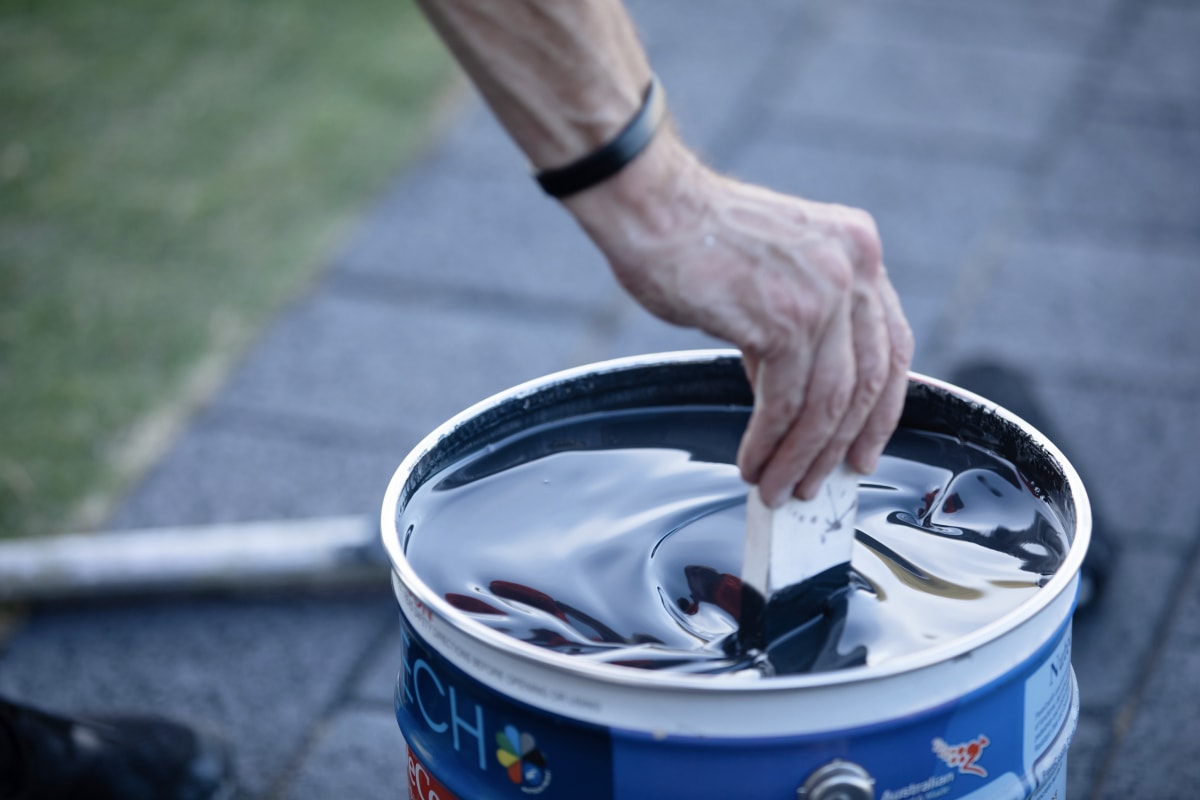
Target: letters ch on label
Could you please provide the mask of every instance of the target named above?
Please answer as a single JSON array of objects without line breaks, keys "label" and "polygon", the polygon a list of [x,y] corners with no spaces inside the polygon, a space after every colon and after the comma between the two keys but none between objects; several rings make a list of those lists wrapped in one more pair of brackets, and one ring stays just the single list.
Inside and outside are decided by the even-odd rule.
[{"label": "letters ch on label", "polygon": [[[454,685],[444,683],[430,663],[421,657],[414,658],[410,639],[406,631],[402,631],[404,650],[402,682],[403,702],[411,708],[416,708],[418,714],[431,731],[437,734],[451,733],[454,750],[461,753],[467,737],[473,738],[476,746],[479,770],[487,770],[484,734],[484,717],[482,707],[473,701],[467,700],[474,708],[473,720],[466,719],[460,711],[460,696]],[[436,698],[449,699],[449,717],[438,718],[438,707],[445,704]]]}]

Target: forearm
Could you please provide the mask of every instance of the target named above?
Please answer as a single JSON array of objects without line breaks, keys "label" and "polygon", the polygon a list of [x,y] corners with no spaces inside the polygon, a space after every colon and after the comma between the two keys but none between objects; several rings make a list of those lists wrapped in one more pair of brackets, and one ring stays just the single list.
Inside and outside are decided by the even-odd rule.
[{"label": "forearm", "polygon": [[620,0],[417,0],[498,118],[535,167],[542,169],[565,165],[601,146],[622,129],[639,107],[650,79],[650,67],[632,24]]}]

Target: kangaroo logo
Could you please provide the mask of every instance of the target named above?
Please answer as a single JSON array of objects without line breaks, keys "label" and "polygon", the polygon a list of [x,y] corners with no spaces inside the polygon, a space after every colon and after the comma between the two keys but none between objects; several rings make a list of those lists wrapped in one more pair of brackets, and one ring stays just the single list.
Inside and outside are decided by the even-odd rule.
[{"label": "kangaroo logo", "polygon": [[956,745],[949,745],[940,737],[932,740],[932,751],[945,763],[951,767],[956,767],[960,773],[976,775],[980,777],[987,777],[988,773],[986,769],[977,763],[981,756],[983,751],[991,742],[983,734],[968,742]]}]

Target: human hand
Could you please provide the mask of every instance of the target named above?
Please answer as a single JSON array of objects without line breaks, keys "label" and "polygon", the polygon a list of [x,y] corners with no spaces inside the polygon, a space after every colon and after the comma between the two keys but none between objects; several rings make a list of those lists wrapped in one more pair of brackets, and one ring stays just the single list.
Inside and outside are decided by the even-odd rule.
[{"label": "human hand", "polygon": [[873,220],[865,211],[800,199],[722,177],[705,168],[670,134],[664,131],[642,156],[615,177],[566,201],[568,208],[607,257],[616,277],[638,302],[664,320],[704,331],[739,346],[756,402],[737,457],[743,479],[758,486],[765,503],[778,508],[791,495],[811,500],[827,474],[843,460],[860,473],[871,473],[901,414],[913,348],[911,332],[882,262],[882,249]]}]

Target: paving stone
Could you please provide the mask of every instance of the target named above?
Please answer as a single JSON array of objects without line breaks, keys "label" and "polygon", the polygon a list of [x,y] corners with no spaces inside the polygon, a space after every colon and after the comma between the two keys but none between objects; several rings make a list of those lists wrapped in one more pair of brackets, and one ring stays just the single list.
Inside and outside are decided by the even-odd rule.
[{"label": "paving stone", "polygon": [[402,658],[401,642],[398,622],[399,609],[396,605],[394,618],[398,623],[393,626],[392,635],[388,636],[378,645],[376,650],[370,657],[360,679],[354,688],[354,697],[361,702],[371,704],[381,704],[389,709],[394,709],[394,695]]},{"label": "paving stone", "polygon": [[1129,91],[1195,97],[1200,84],[1200,21],[1200,7],[1194,3],[1175,5],[1147,2],[1128,47],[1121,53],[1111,79],[1112,87],[1117,92]]},{"label": "paving stone", "polygon": [[663,82],[672,117],[684,140],[721,168],[736,143],[753,135],[754,113],[764,74],[769,74],[771,60],[780,47],[809,47],[828,23],[832,7],[826,2],[781,5],[773,10],[757,3],[752,7],[733,0],[705,0],[682,14],[676,5],[668,3],[644,3],[633,6],[634,19],[641,23],[652,65]]},{"label": "paving stone", "polygon": [[1200,297],[1200,280],[1196,275],[1196,258],[1181,254],[1148,252],[1146,248],[1103,245],[1080,239],[1060,242],[1024,241],[1012,247],[1007,258],[990,273],[988,285],[978,291],[978,307],[963,309],[960,347],[965,350],[990,348],[1011,356],[1056,365],[1070,363],[1082,368],[1137,375],[1143,370],[1172,370],[1190,377],[1200,386],[1200,318],[1193,312]]},{"label": "paving stone", "polygon": [[939,363],[931,353],[937,349],[938,344],[936,336],[939,317],[944,309],[944,299],[939,293],[924,291],[913,287],[911,283],[897,276],[896,269],[889,267],[889,274],[894,282],[904,287],[900,297],[902,307],[914,337],[914,356],[910,370],[926,375],[935,376],[939,373]]},{"label": "paving stone", "polygon": [[331,800],[335,798],[352,798],[356,800],[396,800],[407,797],[407,757],[402,735],[392,714],[385,710],[354,708],[339,713],[323,725],[314,748],[284,796],[290,800]]},{"label": "paving stone", "polygon": [[504,309],[486,296],[458,303],[430,302],[421,295],[389,297],[386,283],[369,285],[360,292],[323,292],[297,307],[270,332],[232,380],[216,403],[336,421],[345,420],[359,427],[387,432],[398,428],[422,436],[454,414],[492,394],[529,379],[569,366],[569,356],[591,320],[551,302]]},{"label": "paving stone", "polygon": [[1194,232],[1200,208],[1200,182],[1188,165],[1200,164],[1200,129],[1172,128],[1132,124],[1126,125],[1096,121],[1088,125],[1079,137],[1072,138],[1059,161],[1047,176],[1044,192],[1036,207],[1038,213],[1066,219],[1083,218],[1099,226],[1119,227],[1132,232],[1170,227]]},{"label": "paving stone", "polygon": [[[766,19],[779,28],[799,20],[812,21],[818,15],[827,15],[839,5],[840,0],[811,0],[803,5],[790,0],[760,0],[750,7],[739,0],[690,0],[686,3],[657,0],[625,0],[625,4],[651,57],[668,46],[665,42],[681,42],[693,37],[705,36],[711,30],[720,30],[723,26],[758,25],[758,20]],[[697,61],[708,60],[722,60],[722,53],[694,47],[692,52]],[[738,16],[752,18],[748,21],[738,20]]]},{"label": "paving stone", "polygon": [[1162,643],[1162,650],[1146,683],[1112,760],[1098,796],[1104,800],[1137,797],[1192,798],[1200,781],[1200,759],[1196,759],[1197,743],[1200,739],[1200,719],[1195,712],[1196,679],[1200,672],[1200,628],[1195,624],[1200,615],[1200,561],[1189,564],[1184,596],[1172,616],[1170,628]]},{"label": "paving stone", "polygon": [[[1121,0],[1010,0],[1003,5],[1012,10],[1037,14],[1048,13],[1067,15],[1086,19],[1104,18],[1121,5]],[[927,5],[923,0],[895,0],[896,5],[913,8],[913,14],[920,14]],[[953,0],[942,0],[947,6],[960,6]],[[931,15],[937,13],[931,6],[926,13]],[[884,3],[889,0],[879,0]]]},{"label": "paving stone", "polygon": [[[1200,34],[1200,9],[1193,4],[1152,3],[1139,6],[1135,27],[1115,64],[1109,82],[1097,88],[1097,95],[1088,112],[1090,118],[1100,123],[1112,123],[1137,129],[1146,127],[1170,131],[1193,132],[1200,131],[1200,58],[1196,47],[1185,44],[1195,42]],[[1135,154],[1132,158],[1152,160],[1148,154]],[[1152,223],[1156,217],[1150,213],[1143,224]],[[1159,139],[1170,142],[1170,137],[1159,134]],[[1188,180],[1185,175],[1176,180]]]},{"label": "paving stone", "polygon": [[572,219],[524,175],[490,176],[463,167],[455,170],[420,170],[384,198],[338,257],[336,267],[368,274],[397,276],[476,289],[494,287],[525,296],[587,303],[593,296],[603,296],[616,285],[604,261]]},{"label": "paving stone", "polygon": [[1068,754],[1068,796],[1082,800],[1091,797],[1090,791],[1102,766],[1110,736],[1110,724],[1107,717],[1089,714],[1085,712],[1080,715],[1079,723]]},{"label": "paving stone", "polygon": [[1077,57],[1050,53],[1021,53],[967,46],[952,42],[936,44],[855,40],[848,31],[841,29],[815,53],[795,53],[796,65],[786,64],[779,69],[796,78],[781,89],[771,106],[786,115],[813,115],[874,125],[880,128],[919,131],[934,142],[951,141],[957,137],[980,137],[1029,146],[1047,131],[1049,121],[1075,82],[1081,65]]},{"label": "paving stone", "polygon": [[[387,483],[403,458],[420,437],[417,433],[372,431],[373,444],[358,450],[347,444],[344,430],[299,425],[290,433],[268,427],[281,423],[277,417],[266,420],[252,417],[247,422],[231,412],[209,416],[205,422],[195,424],[180,439],[169,454],[155,466],[107,523],[109,530],[351,515],[377,516]],[[352,435],[361,442],[368,434],[357,430]],[[332,441],[303,441],[307,435]]]},{"label": "paving stone", "polygon": [[1148,126],[1173,130],[1200,130],[1200,88],[1190,94],[1168,95],[1154,92],[1134,91],[1119,92],[1107,89],[1101,92],[1090,110],[1090,116],[1096,121],[1123,125]]},{"label": "paving stone", "polygon": [[1200,226],[1183,226],[1151,222],[1136,225],[1112,224],[1099,219],[1091,219],[1081,216],[1073,217],[1043,214],[1031,209],[1034,213],[1024,220],[1026,231],[1016,239],[1032,238],[1048,244],[1062,244],[1068,246],[1083,244],[1102,249],[1111,249],[1117,252],[1142,252],[1154,257],[1200,259]]},{"label": "paving stone", "polygon": [[307,737],[309,729],[341,692],[363,652],[387,624],[386,599],[378,593],[351,595],[325,593],[272,598],[198,599],[173,602],[71,606],[38,612],[7,644],[0,658],[0,694],[66,712],[139,712],[165,714],[209,728],[225,736],[233,748],[241,781],[250,796],[261,796],[281,774]]},{"label": "paving stone", "polygon": [[1082,706],[1087,712],[1112,715],[1136,687],[1149,656],[1156,644],[1157,627],[1155,623],[1170,611],[1169,588],[1177,584],[1183,567],[1179,552],[1161,546],[1147,545],[1136,536],[1114,530],[1121,553],[1115,561],[1109,588],[1096,607],[1077,617],[1074,624],[1073,662],[1080,688]]},{"label": "paving stone", "polygon": [[1055,4],[1013,2],[990,4],[963,4],[954,0],[870,0],[858,4],[844,20],[843,35],[867,42],[903,43],[938,45],[948,42],[958,45],[1015,52],[1063,54],[1081,54],[1104,27],[1106,16],[1104,3],[1097,3],[1093,9],[1080,8],[1078,1]]},{"label": "paving stone", "polygon": [[680,350],[727,348],[729,344],[696,330],[671,325],[658,319],[627,298],[622,298],[613,331],[594,342],[590,361]]}]

